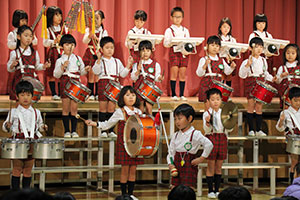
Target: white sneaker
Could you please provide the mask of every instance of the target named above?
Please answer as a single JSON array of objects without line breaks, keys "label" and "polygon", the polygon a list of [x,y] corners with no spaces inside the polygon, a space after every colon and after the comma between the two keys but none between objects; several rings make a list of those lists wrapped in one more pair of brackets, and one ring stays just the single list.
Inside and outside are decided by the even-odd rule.
[{"label": "white sneaker", "polygon": [[118,136],[113,132],[111,132],[107,134],[107,136],[112,138],[116,138]]},{"label": "white sneaker", "polygon": [[72,132],[71,136],[73,137],[71,138],[78,138],[79,136],[76,132]]},{"label": "white sneaker", "polygon": [[89,98],[89,100],[94,101],[95,100],[95,96],[93,95],[92,94]]},{"label": "white sneaker", "polygon": [[208,193],[207,197],[211,199],[215,199],[216,198],[216,194],[213,192],[209,192],[211,193]]},{"label": "white sneaker", "polygon": [[256,131],[256,136],[264,137],[268,135],[266,134],[262,131],[261,130],[257,132]]},{"label": "white sneaker", "polygon": [[175,96],[171,97],[171,100],[176,101],[180,100],[179,99],[179,97]]},{"label": "white sneaker", "polygon": [[134,200],[138,200],[138,198],[133,195],[130,195],[130,197]]},{"label": "white sneaker", "polygon": [[108,136],[106,132],[102,132],[101,135],[101,137],[107,138]]},{"label": "white sneaker", "polygon": [[65,138],[71,138],[71,133],[70,132],[66,132],[64,135]]},{"label": "white sneaker", "polygon": [[248,135],[249,136],[253,136],[254,137],[255,136],[255,132],[253,130],[249,132]]},{"label": "white sneaker", "polygon": [[187,98],[183,96],[182,96],[179,98],[183,101],[187,101]]},{"label": "white sneaker", "polygon": [[220,192],[216,192],[215,195],[217,199]]},{"label": "white sneaker", "polygon": [[58,95],[54,95],[53,97],[52,95],[52,100],[60,100],[61,99]]},{"label": "white sneaker", "polygon": [[98,101],[98,95],[96,95],[95,98],[96,101]]}]

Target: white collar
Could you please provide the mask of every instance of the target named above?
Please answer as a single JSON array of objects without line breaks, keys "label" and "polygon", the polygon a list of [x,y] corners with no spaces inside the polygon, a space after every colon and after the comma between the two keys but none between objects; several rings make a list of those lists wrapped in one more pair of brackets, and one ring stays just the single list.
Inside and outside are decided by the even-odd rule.
[{"label": "white collar", "polygon": [[230,40],[231,36],[230,38],[230,35],[226,35],[225,37],[222,33],[221,38],[223,40]]},{"label": "white collar", "polygon": [[106,62],[108,62],[112,60],[113,59],[115,58],[113,56],[109,58],[110,59],[103,57],[101,58]]},{"label": "white collar", "polygon": [[30,111],[34,111],[31,105],[28,109],[27,107],[27,109],[22,106],[23,105],[18,105],[17,110],[23,113],[24,112],[29,110]]},{"label": "white collar", "polygon": [[218,113],[216,114],[221,113],[222,109],[220,108],[219,107],[218,111],[213,110],[210,106],[210,108],[208,110],[210,114],[214,113]]},{"label": "white collar", "polygon": [[292,63],[287,62],[286,65],[288,67],[296,67],[298,63],[299,62],[295,61]]},{"label": "white collar", "polygon": [[132,115],[139,114],[142,112],[138,109],[139,108],[133,107],[135,109],[131,110],[129,107],[125,106],[124,105],[124,109],[128,115]]},{"label": "white collar", "polygon": [[103,30],[102,26],[100,24],[100,27],[95,30],[95,33],[97,33]]},{"label": "white collar", "polygon": [[297,112],[292,106],[289,106],[288,110],[292,113],[294,114],[299,113],[300,113],[300,109],[299,108]]},{"label": "white collar", "polygon": [[209,54],[209,57],[210,59],[215,61],[219,60],[219,58],[217,54],[214,56],[210,56]]},{"label": "white collar", "polygon": [[[62,54],[61,58],[67,59],[68,57],[68,55],[64,54]],[[76,56],[72,53],[70,56],[70,60],[73,56]]]},{"label": "white collar", "polygon": [[174,29],[182,29],[184,28],[180,25],[179,27],[173,24],[170,26]]},{"label": "white collar", "polygon": [[145,64],[150,64],[154,61],[153,60],[149,58],[150,59],[145,60],[144,59],[142,63]]},{"label": "white collar", "polygon": [[188,134],[194,130],[195,129],[192,125],[189,129],[184,132],[181,131],[183,130],[179,130],[178,133],[183,134]]},{"label": "white collar", "polygon": [[146,28],[142,27],[140,29],[135,26],[134,27],[133,29],[136,31],[144,31],[145,29]]}]

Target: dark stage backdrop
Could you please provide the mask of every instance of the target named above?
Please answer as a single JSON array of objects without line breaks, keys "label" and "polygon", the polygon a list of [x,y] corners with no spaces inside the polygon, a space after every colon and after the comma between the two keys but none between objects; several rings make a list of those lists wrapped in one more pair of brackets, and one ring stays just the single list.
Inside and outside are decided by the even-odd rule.
[{"label": "dark stage backdrop", "polygon": [[[286,39],[299,44],[300,40],[300,2],[297,0],[91,0],[95,9],[100,9],[104,11],[105,15],[104,27],[108,32],[116,41],[116,46],[115,57],[120,58],[125,66],[128,56],[128,51],[124,44],[125,38],[129,29],[133,28],[133,16],[135,11],[139,9],[145,10],[148,14],[148,19],[145,25],[153,34],[164,34],[165,29],[171,25],[170,16],[170,10],[176,6],[181,6],[185,13],[183,25],[189,29],[192,37],[203,37],[208,38],[209,36],[217,33],[218,24],[221,18],[228,17],[232,20],[233,30],[233,35],[238,42],[247,43],[249,35],[252,31],[253,18],[256,13],[266,13],[269,23],[268,31],[272,34],[274,38],[282,39]],[[12,19],[12,15],[15,9],[23,9],[29,14],[29,25],[33,23],[43,4],[47,6],[58,5],[62,10],[65,17],[72,4],[72,0],[0,0],[0,15],[1,23],[0,39],[0,73],[1,75],[0,94],[6,94],[8,74],[6,67],[6,63],[8,59],[9,53],[7,46],[7,35],[13,28],[11,24]],[[199,54],[190,56],[187,72],[187,81],[186,85],[185,96],[195,96],[199,88],[200,78],[195,73],[200,57],[204,55],[203,44],[197,48]],[[164,92],[164,96],[170,94],[169,81],[168,50],[161,44],[156,47],[155,57],[165,71],[165,80],[159,85]],[[233,79],[234,96],[244,96],[243,80],[240,79],[237,74]],[[76,32],[74,34],[78,44],[74,52],[82,57],[87,46],[82,43],[83,35]],[[38,38],[38,51],[43,62],[44,60],[44,49],[42,44],[41,31],[41,23],[37,28],[36,34]],[[125,80],[122,80],[123,84],[131,84],[129,75]],[[280,65],[282,59],[275,58],[275,65]],[[40,80],[46,84],[42,73],[39,73]],[[81,77],[82,81],[86,84],[86,77]]]}]

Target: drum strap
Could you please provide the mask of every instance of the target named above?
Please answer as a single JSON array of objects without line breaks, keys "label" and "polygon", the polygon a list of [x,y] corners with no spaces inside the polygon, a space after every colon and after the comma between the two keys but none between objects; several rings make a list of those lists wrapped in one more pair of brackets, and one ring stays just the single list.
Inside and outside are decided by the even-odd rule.
[{"label": "drum strap", "polygon": [[114,57],[116,69],[116,75],[108,75],[106,68],[105,62],[102,58],[103,68],[104,66],[104,72],[106,76],[110,76],[115,78],[116,81],[118,81],[119,75],[118,68],[118,64],[116,59]]},{"label": "drum strap", "polygon": [[288,110],[287,111],[289,114],[291,118],[294,128],[298,128],[299,131],[300,129],[300,123],[294,114],[292,113]]},{"label": "drum strap", "polygon": [[[30,131],[30,138],[34,138],[34,134],[36,133],[36,134],[39,138],[43,135],[38,131],[37,122],[37,113],[35,108],[34,107],[34,112],[32,118],[32,119],[36,119],[31,121]],[[25,126],[25,124],[22,114],[19,112],[17,112],[18,118],[18,125],[19,133],[21,133],[23,129],[24,137],[27,138],[29,137],[29,135],[27,129]],[[21,128],[22,126],[22,130]]]},{"label": "drum strap", "polygon": [[[142,35],[143,34],[145,34],[149,32],[144,28]],[[137,33],[133,30],[135,29],[131,29],[131,31],[135,34]]]},{"label": "drum strap", "polygon": [[[256,31],[252,32],[254,33],[256,37],[260,37],[258,33]],[[266,31],[265,32],[265,37],[268,38],[268,35]]]},{"label": "drum strap", "polygon": [[[173,37],[176,37],[174,29],[170,26],[170,27]],[[184,28],[183,26],[182,29],[183,33],[184,32]],[[184,33],[184,37],[186,37],[186,34]]]},{"label": "drum strap", "polygon": [[[26,72],[25,73],[25,68],[34,69],[35,69],[35,66],[33,65],[25,65],[23,64],[23,60],[22,60],[24,55],[21,55],[20,49],[19,48],[15,50],[16,56],[17,59],[19,63],[17,68],[16,69],[20,70],[21,74],[25,74]],[[36,52],[34,51],[33,51],[30,56],[27,57],[36,56]],[[37,77],[37,75],[34,71],[33,73],[34,77]],[[27,58],[30,59],[32,58]]]}]

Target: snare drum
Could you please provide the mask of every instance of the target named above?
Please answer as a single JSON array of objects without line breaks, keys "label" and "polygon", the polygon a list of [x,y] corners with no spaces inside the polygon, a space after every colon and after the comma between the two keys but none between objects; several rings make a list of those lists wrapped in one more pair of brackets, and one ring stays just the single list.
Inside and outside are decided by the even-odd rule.
[{"label": "snare drum", "polygon": [[[289,86],[285,91],[283,97],[282,95],[282,100],[284,100],[286,105],[291,106],[291,103],[289,97],[289,90],[294,87],[296,87],[300,88],[300,86],[296,84],[291,84],[293,83],[289,84]],[[284,98],[286,99],[283,99]]]},{"label": "snare drum", "polygon": [[132,157],[137,157],[141,156],[150,157],[154,155],[158,149],[159,143],[159,131],[154,125],[154,121],[152,117],[150,116],[143,115],[141,116],[133,115],[128,118],[128,119],[125,125],[124,132],[124,143],[125,149],[129,156]]},{"label": "snare drum", "polygon": [[65,87],[64,92],[68,97],[75,101],[79,103],[84,103],[88,98],[91,93],[91,90],[81,83],[80,82],[73,79],[70,79],[68,83],[67,83]]},{"label": "snare drum", "polygon": [[119,84],[121,83],[115,82],[117,81],[110,80],[108,84],[105,88],[104,95],[110,100],[116,103],[118,102],[120,92],[122,88],[123,87]]},{"label": "snare drum", "polygon": [[59,139],[47,138],[40,138],[35,141],[34,145],[33,158],[38,159],[62,159],[63,157],[64,145],[64,141]]},{"label": "snare drum", "polygon": [[32,102],[34,102],[35,103],[39,101],[41,96],[42,96],[42,93],[44,90],[45,89],[43,84],[38,80],[29,76],[25,76],[20,80],[24,80],[30,82],[33,86],[34,89],[32,98]]},{"label": "snare drum", "polygon": [[149,103],[154,104],[156,103],[156,99],[161,96],[163,92],[159,89],[156,85],[149,81],[144,79],[141,83],[138,89],[137,88],[137,93],[144,99],[149,102]]},{"label": "snare drum", "polygon": [[217,80],[212,79],[212,83],[211,87],[214,88],[216,88],[220,90],[222,94],[222,100],[223,102],[227,102],[229,98],[229,97],[233,91],[234,91],[232,87],[229,86],[224,83],[221,82]]},{"label": "snare drum", "polygon": [[25,139],[20,139],[6,138],[2,140],[1,150],[2,148],[1,154],[1,158],[6,159],[27,159],[28,157],[28,152],[30,147],[30,143],[29,141]]},{"label": "snare drum", "polygon": [[256,84],[252,90],[250,94],[255,100],[264,104],[268,104],[271,103],[272,98],[278,93],[276,89],[268,84],[261,81],[256,81]]},{"label": "snare drum", "polygon": [[298,135],[288,135],[286,136],[287,140],[287,144],[286,151],[292,154],[300,155],[300,136]]}]

